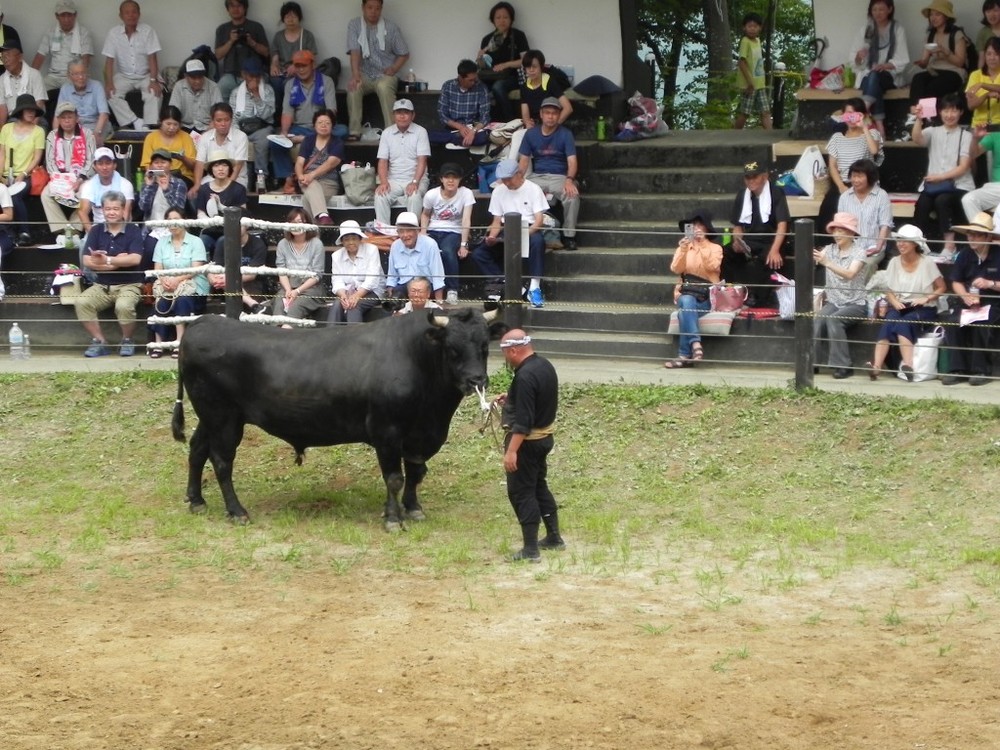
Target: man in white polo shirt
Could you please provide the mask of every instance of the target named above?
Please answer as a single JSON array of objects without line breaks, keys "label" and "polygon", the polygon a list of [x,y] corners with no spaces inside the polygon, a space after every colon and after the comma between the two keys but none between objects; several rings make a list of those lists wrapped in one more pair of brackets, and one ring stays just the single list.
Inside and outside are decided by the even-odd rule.
[{"label": "man in white polo shirt", "polygon": [[5,124],[15,109],[18,96],[25,94],[30,94],[43,113],[46,107],[47,95],[41,74],[24,62],[20,39],[9,39],[0,44],[0,57],[6,69],[0,77],[0,125]]},{"label": "man in white polo shirt", "polygon": [[378,153],[378,185],[375,191],[375,206],[376,220],[389,224],[391,217],[391,207],[398,198],[404,198],[406,211],[419,215],[422,210],[423,197],[429,185],[427,170],[429,157],[431,152],[427,130],[414,122],[414,107],[410,99],[398,99],[393,106],[394,124],[384,130],[380,138]]},{"label": "man in white polo shirt", "polygon": [[[130,127],[141,130],[154,125],[159,119],[163,90],[158,78],[159,72],[157,54],[161,48],[156,32],[147,24],[140,22],[140,6],[135,0],[124,0],[119,7],[119,15],[122,23],[111,28],[106,37],[102,53],[105,57],[104,76],[105,88],[109,106],[120,127]],[[138,119],[125,98],[126,94],[134,89],[141,92],[143,103],[143,117]]]}]

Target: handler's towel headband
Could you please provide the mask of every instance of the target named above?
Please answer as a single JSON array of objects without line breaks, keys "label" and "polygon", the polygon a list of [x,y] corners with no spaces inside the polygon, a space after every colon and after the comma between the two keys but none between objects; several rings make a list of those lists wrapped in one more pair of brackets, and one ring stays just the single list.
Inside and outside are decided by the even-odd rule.
[{"label": "handler's towel headband", "polygon": [[526,335],[525,337],[518,339],[510,339],[500,344],[500,348],[504,349],[516,346],[524,346],[529,344],[533,341],[530,336]]}]

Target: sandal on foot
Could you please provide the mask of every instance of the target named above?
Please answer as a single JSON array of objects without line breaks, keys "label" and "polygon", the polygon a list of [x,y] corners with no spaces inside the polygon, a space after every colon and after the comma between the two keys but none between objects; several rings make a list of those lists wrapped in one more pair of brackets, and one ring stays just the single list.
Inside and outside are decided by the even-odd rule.
[{"label": "sandal on foot", "polygon": [[669,360],[663,364],[666,369],[678,369],[691,366],[691,359],[681,357],[673,360]]},{"label": "sandal on foot", "polygon": [[871,361],[865,362],[865,367],[867,371],[868,377],[873,381],[877,380],[881,373],[881,369],[875,367]]},{"label": "sandal on foot", "polygon": [[904,376],[908,382],[914,382],[914,372],[913,367],[904,363],[900,365],[899,370]]},{"label": "sandal on foot", "polygon": [[702,361],[704,356],[703,348],[700,343],[696,343],[692,345],[692,355],[691,359],[695,362]]},{"label": "sandal on foot", "polygon": [[163,354],[162,350],[158,349],[151,349],[149,352],[149,357],[152,359],[157,359],[162,358]]}]

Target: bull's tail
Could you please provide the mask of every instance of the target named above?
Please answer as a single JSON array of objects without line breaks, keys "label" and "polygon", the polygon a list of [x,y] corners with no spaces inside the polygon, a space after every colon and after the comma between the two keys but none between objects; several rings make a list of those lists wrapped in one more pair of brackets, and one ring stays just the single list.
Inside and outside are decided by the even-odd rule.
[{"label": "bull's tail", "polygon": [[172,431],[174,439],[181,443],[186,443],[184,409],[183,404],[184,390],[182,377],[178,377],[178,391],[173,410],[172,425]]}]

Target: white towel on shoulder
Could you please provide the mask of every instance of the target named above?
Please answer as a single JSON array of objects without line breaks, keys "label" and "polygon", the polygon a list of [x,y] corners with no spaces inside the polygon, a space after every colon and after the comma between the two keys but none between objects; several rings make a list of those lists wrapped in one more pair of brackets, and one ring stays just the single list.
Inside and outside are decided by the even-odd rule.
[{"label": "white towel on shoulder", "polygon": [[[772,208],[772,200],[770,183],[765,183],[764,187],[758,199],[760,218],[763,223],[768,223]],[[739,223],[748,225],[752,223],[752,216],[751,189],[746,189],[744,193],[744,198]]]},{"label": "white towel on shoulder", "polygon": [[[362,20],[358,41],[360,46],[363,58],[368,58],[372,55],[368,42],[368,24]],[[385,20],[380,18],[376,27],[376,37],[379,48],[384,51],[386,47],[386,33],[387,35]]]}]

